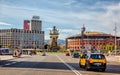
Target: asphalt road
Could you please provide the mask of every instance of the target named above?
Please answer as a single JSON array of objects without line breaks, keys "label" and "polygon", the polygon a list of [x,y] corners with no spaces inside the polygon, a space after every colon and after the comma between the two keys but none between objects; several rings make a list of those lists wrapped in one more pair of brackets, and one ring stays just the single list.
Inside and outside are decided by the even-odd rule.
[{"label": "asphalt road", "polygon": [[0,75],[120,75],[120,63],[108,62],[107,64],[107,68],[105,72],[93,71],[86,71],[82,68],[79,68],[79,63],[78,65],[79,59],[77,58],[73,58],[70,56],[66,56],[63,54],[47,54],[47,56],[36,55],[30,56],[26,56],[19,58],[11,60],[3,61],[1,61],[0,66],[1,66],[0,69]]}]

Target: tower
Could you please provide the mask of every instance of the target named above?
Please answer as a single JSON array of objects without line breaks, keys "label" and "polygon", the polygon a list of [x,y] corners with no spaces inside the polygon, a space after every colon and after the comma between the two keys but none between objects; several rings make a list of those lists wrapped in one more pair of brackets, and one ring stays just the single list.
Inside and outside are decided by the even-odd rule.
[{"label": "tower", "polygon": [[55,26],[54,26],[52,30],[50,30],[50,50],[53,51],[58,51],[59,50],[58,41],[58,35],[59,35],[58,31]]},{"label": "tower", "polygon": [[22,35],[22,36],[24,39],[24,41],[23,41],[26,46],[24,47],[28,48],[32,48],[37,49],[38,48],[43,49],[44,47],[44,31],[42,31],[42,21],[39,16],[33,16],[31,20],[24,20],[24,27],[23,25],[24,29]]},{"label": "tower", "polygon": [[33,16],[31,20],[30,21],[30,30],[43,31],[41,30],[42,26],[41,28],[42,24],[42,22],[39,17],[40,16]]},{"label": "tower", "polygon": [[42,31],[42,21],[41,21],[39,16],[33,16],[31,20],[24,20],[24,27],[22,27],[26,30],[29,30]]}]

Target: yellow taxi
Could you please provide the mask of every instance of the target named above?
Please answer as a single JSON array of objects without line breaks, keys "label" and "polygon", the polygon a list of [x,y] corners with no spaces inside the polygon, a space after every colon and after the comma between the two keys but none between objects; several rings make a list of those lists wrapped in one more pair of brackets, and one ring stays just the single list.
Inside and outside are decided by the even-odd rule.
[{"label": "yellow taxi", "polygon": [[105,71],[106,67],[106,59],[104,55],[103,54],[93,53],[86,53],[88,54],[84,54],[80,56],[79,65],[80,67],[84,67],[86,70],[97,69],[103,71]]}]

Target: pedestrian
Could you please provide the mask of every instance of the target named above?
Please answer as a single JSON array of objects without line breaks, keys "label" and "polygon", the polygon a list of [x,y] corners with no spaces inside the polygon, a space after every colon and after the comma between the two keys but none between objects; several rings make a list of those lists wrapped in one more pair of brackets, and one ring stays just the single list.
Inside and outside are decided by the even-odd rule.
[{"label": "pedestrian", "polygon": [[109,57],[111,53],[109,49],[108,54]]},{"label": "pedestrian", "polygon": [[101,52],[99,48],[97,51],[99,54]]}]

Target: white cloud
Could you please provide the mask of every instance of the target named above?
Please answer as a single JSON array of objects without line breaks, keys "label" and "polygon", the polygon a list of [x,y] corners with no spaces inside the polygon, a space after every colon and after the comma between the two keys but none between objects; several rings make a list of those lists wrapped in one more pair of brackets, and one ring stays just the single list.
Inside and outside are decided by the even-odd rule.
[{"label": "white cloud", "polygon": [[[105,13],[101,14],[100,15],[97,19],[96,22],[97,20],[99,24],[103,26],[101,27],[103,27],[107,30],[110,31],[111,29],[111,34],[114,28],[115,23],[118,25],[116,25],[118,29],[118,32],[120,30],[120,3],[117,5],[112,5],[105,8],[107,9]],[[120,35],[119,33],[118,33],[119,37]]]},{"label": "white cloud", "polygon": [[59,29],[60,36],[63,38],[63,37],[66,38],[70,36],[71,36],[81,33],[80,30],[76,29]]},{"label": "white cloud", "polygon": [[45,40],[49,40],[50,38],[50,36],[49,35],[45,35]]},{"label": "white cloud", "polygon": [[68,36],[64,34],[60,34],[58,38],[59,39],[65,40]]},{"label": "white cloud", "polygon": [[[7,17],[23,18],[26,18],[24,19],[29,18],[33,15],[40,15],[40,16],[44,21],[54,23],[71,24],[70,21],[71,21],[70,18],[73,17],[69,15],[73,15],[71,13],[67,12],[62,12],[54,10],[46,9],[41,9],[28,7],[24,7],[20,6],[22,7],[15,6],[1,5],[0,6],[1,8],[2,6],[2,11],[0,11],[1,14],[6,15],[7,15]],[[67,13],[69,14],[64,14]]]},{"label": "white cloud", "polygon": [[[62,40],[65,40],[65,38],[67,38],[68,37],[68,35],[66,35],[61,33],[60,35],[58,35],[58,39],[62,39]],[[50,35],[45,35],[45,40],[50,40]],[[69,36],[70,36],[70,35]]]},{"label": "white cloud", "polygon": [[70,0],[64,3],[62,4],[66,6],[71,6],[72,4],[78,2],[74,0]]},{"label": "white cloud", "polygon": [[[104,6],[106,7],[100,7],[106,9],[106,10],[102,12],[94,11],[90,12],[86,13],[88,12],[84,13],[81,13],[75,14],[76,18],[77,16],[79,20],[85,21],[85,25],[86,23],[91,25],[87,25],[90,27],[95,29],[88,29],[91,30],[104,32],[113,34],[112,33],[114,28],[115,22],[117,24],[117,28],[119,28],[116,30],[120,31],[120,3],[119,3],[115,5]],[[118,36],[120,36],[120,34],[118,31]],[[93,25],[89,24],[91,23],[95,25]],[[96,6],[94,9],[97,8]],[[90,21],[92,22],[89,22]]]},{"label": "white cloud", "polygon": [[52,28],[44,28],[47,30],[52,30]]},{"label": "white cloud", "polygon": [[11,24],[4,22],[0,22],[0,25],[11,26]]},{"label": "white cloud", "polygon": [[62,33],[70,33],[68,34],[74,33],[78,33],[79,31],[80,30],[70,29],[60,29],[58,30]]},{"label": "white cloud", "polygon": [[[120,37],[120,32],[116,32],[118,33],[116,35]],[[115,34],[115,33],[114,32],[114,34]]]},{"label": "white cloud", "polygon": [[[67,37],[75,35],[80,33],[80,30],[75,29],[77,30],[71,29],[58,29],[59,31],[59,39],[61,39],[65,40],[66,37],[67,39]],[[45,39],[50,39],[50,35],[45,35]],[[46,28],[50,30],[52,29],[50,28]]]},{"label": "white cloud", "polygon": [[[72,28],[70,29],[59,29],[59,30],[61,34],[60,33],[60,38],[61,38],[65,39],[64,38],[70,35],[72,35],[80,33],[80,30],[76,29],[73,28],[77,27],[80,29],[81,28],[83,23],[84,23],[86,27],[86,24],[88,24],[86,28],[92,28],[87,30],[89,31],[90,30],[98,31],[98,30],[103,32],[105,31],[109,33],[112,33],[113,32],[113,28],[116,21],[118,29],[118,32],[120,29],[120,3],[119,3],[115,5],[105,5],[101,3],[97,3],[94,7],[92,6],[91,5],[90,9],[95,9],[100,8],[106,10],[104,11],[100,11],[102,12],[96,11],[84,12],[80,12],[83,10],[85,9],[79,9],[77,10],[82,10],[77,12],[73,10],[65,11],[63,11],[55,9],[49,9],[26,7],[11,6],[3,5],[1,3],[0,7],[2,7],[2,11],[0,11],[0,13],[2,13],[4,15],[16,18],[20,18],[22,17],[24,19],[28,18],[30,19],[32,15],[39,15],[44,22],[48,22],[52,23],[59,24],[64,27],[64,25],[68,25]],[[66,6],[70,5],[75,2],[74,1],[72,2],[71,1],[63,3],[63,7],[65,4]],[[46,28],[44,29],[51,30],[51,28],[50,28]],[[44,36],[47,38],[49,38],[49,35]],[[53,2],[57,5],[60,5],[59,3],[57,3]],[[119,31],[118,34],[120,37],[120,33]],[[78,7],[76,8],[79,8],[79,4],[77,5]],[[62,3],[61,2],[61,7],[62,5]],[[95,29],[92,29],[93,28]]]}]

